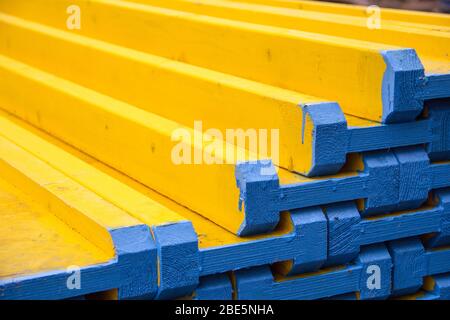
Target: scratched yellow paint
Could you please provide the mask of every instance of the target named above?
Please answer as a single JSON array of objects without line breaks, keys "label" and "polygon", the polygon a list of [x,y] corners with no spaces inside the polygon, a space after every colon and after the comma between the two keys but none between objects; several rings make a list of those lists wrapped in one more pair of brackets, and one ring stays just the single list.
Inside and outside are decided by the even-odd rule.
[{"label": "scratched yellow paint", "polygon": [[431,73],[448,72],[450,68],[450,32],[442,32],[431,30],[424,30],[419,26],[404,26],[393,24],[388,21],[381,20],[382,25],[380,29],[368,29],[367,24],[367,17],[360,17],[344,16],[332,13],[320,13],[309,11],[301,11],[282,8],[277,8],[262,6],[256,6],[251,4],[230,2],[225,0],[203,0],[200,5],[197,0],[174,0],[170,1],[158,0],[132,0],[136,2],[165,7],[219,17],[304,31],[388,44],[409,48],[415,48],[427,71]]},{"label": "scratched yellow paint", "polygon": [[76,265],[80,267],[107,262],[113,257],[101,250],[60,220],[41,203],[31,198],[18,188],[0,177],[0,262],[0,279],[4,280],[11,277],[24,276],[54,270],[66,270],[69,266]]},{"label": "scratched yellow paint", "polygon": [[272,233],[245,238],[239,237],[186,208],[148,188],[138,182],[65,144],[12,116],[0,110],[0,136],[13,142],[32,154],[85,186],[102,197],[141,221],[151,226],[179,221],[186,219],[191,221],[199,237],[199,248],[206,248],[216,247],[283,235],[294,231],[287,215],[283,214],[279,227]]},{"label": "scratched yellow paint", "polygon": [[[241,2],[252,3],[296,9],[320,12],[341,14],[360,17],[367,17],[367,6],[348,5],[328,2],[316,1],[290,0],[226,0],[232,2]],[[447,14],[437,13],[433,13],[394,9],[386,8],[382,8],[381,13],[383,19],[391,21],[397,21],[414,23],[436,25],[450,26],[450,19]]]},{"label": "scratched yellow paint", "polygon": [[[79,4],[84,17],[82,29],[71,32],[87,35],[152,54],[158,55],[287,89],[339,102],[345,112],[377,121],[381,120],[381,84],[386,65],[379,51],[398,48],[393,46],[300,31],[224,19],[121,1],[92,1]],[[67,30],[62,22],[66,20],[67,15],[60,4],[60,10],[42,13],[40,20],[49,21],[55,19],[59,27]],[[342,92],[352,92],[343,96]],[[138,35],[145,35],[144,39]]]}]

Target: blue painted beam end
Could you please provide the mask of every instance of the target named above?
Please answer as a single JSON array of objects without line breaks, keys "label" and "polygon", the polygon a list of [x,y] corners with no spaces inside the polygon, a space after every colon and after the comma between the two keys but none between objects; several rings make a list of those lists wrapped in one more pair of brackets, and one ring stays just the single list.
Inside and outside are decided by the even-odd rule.
[{"label": "blue painted beam end", "polygon": [[389,50],[381,52],[386,64],[386,70],[383,78],[382,89],[383,114],[381,119],[383,123],[390,123],[412,121],[422,112],[423,106],[423,99],[417,96],[417,92],[423,90],[425,81],[425,77],[424,68],[414,49],[402,49],[398,50]]},{"label": "blue painted beam end", "polygon": [[235,170],[235,174],[237,185],[240,191],[239,208],[245,212],[244,220],[238,231],[238,236],[244,236],[268,232],[272,231],[279,222],[279,211],[276,207],[278,200],[279,179],[275,168],[270,160],[262,160],[258,161],[251,161],[238,163]]},{"label": "blue painted beam end", "polygon": [[347,263],[351,261],[357,257],[360,251],[360,237],[361,229],[360,227],[361,217],[355,203],[353,202],[346,202],[329,205],[325,207],[325,210],[328,221],[328,226],[329,230],[328,235],[328,257],[325,266],[334,266]]},{"label": "blue painted beam end", "polygon": [[183,296],[190,295],[198,285],[200,269],[199,260],[198,239],[191,222],[187,221],[170,224],[151,227],[156,244],[158,255],[158,272],[159,282],[158,292],[155,299],[170,299]]},{"label": "blue painted beam end", "polygon": [[[303,116],[303,130],[305,127],[305,118],[308,116],[313,123],[312,138],[313,143],[312,148],[312,164],[309,172],[305,173],[308,176],[319,176],[333,174],[339,171],[345,163],[349,137],[346,118],[340,107],[337,103],[319,103],[311,104],[301,105]],[[305,132],[302,132],[302,140],[303,142]]]},{"label": "blue painted beam end", "polygon": [[421,288],[423,284],[423,279],[427,273],[427,268],[424,254],[425,250],[420,240],[418,239],[411,238],[407,239],[403,239],[390,242],[388,246],[394,265],[392,277],[393,277],[392,286],[393,295],[401,295],[412,294]]},{"label": "blue painted beam end", "polygon": [[149,299],[154,297],[157,291],[157,265],[155,264],[157,256],[155,244],[151,235],[150,228],[146,225],[139,225],[135,226],[116,229],[109,231],[112,237],[116,252],[118,263],[121,267],[119,277],[128,280],[127,282],[118,287],[118,299],[123,299],[144,298]]},{"label": "blue painted beam end", "polygon": [[296,231],[299,241],[299,245],[302,249],[297,251],[298,253],[292,261],[291,268],[287,273],[289,275],[307,272],[315,271],[322,267],[327,259],[327,242],[328,228],[326,218],[321,208],[317,207],[311,207],[299,210],[295,210],[291,212],[291,218],[293,223],[296,227]]}]

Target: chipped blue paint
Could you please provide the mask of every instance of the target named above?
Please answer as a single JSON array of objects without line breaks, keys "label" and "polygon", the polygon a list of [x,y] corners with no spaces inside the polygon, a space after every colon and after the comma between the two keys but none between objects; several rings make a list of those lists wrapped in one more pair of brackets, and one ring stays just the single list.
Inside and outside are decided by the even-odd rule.
[{"label": "chipped blue paint", "polygon": [[[245,213],[244,220],[240,228],[237,233],[241,236],[244,236],[272,231],[278,223],[279,219],[279,211],[272,209],[273,203],[277,202],[279,195],[279,182],[277,173],[271,161],[253,161],[249,162],[237,163],[235,171],[235,175],[240,194],[238,206],[240,210],[244,209]],[[245,202],[245,208],[242,207]]]}]

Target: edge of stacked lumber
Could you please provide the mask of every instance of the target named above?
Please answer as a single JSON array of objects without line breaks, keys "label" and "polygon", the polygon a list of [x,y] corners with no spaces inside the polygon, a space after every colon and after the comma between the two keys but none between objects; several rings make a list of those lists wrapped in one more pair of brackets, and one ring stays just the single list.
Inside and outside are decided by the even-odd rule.
[{"label": "edge of stacked lumber", "polygon": [[[42,0],[30,2],[19,0],[0,2],[0,213],[7,223],[0,227],[0,258],[6,262],[0,269],[0,299],[325,299],[448,299],[450,290],[450,66],[450,18],[445,15],[417,13],[382,9],[382,29],[368,29],[364,12],[355,7],[282,0],[208,0],[200,5],[194,0],[142,0],[128,1]],[[279,143],[279,150],[252,150],[238,141],[219,139],[223,153],[210,148],[211,134],[199,133],[195,121],[202,120],[204,129],[213,128],[223,132],[229,128],[279,130],[279,136],[269,136],[269,145]],[[194,164],[173,163],[174,132],[181,132],[182,150],[194,156]],[[83,16],[80,30],[66,30],[67,6],[78,5]]]}]

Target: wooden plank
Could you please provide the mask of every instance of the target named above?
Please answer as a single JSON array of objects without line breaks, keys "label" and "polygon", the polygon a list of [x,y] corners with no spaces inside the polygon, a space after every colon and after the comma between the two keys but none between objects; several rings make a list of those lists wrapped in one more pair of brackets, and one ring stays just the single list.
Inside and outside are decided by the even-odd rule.
[{"label": "wooden plank", "polygon": [[[197,260],[197,238],[190,222],[164,206],[151,200],[91,166],[74,156],[61,150],[27,131],[6,118],[0,119],[2,129],[2,138],[13,142],[30,153],[29,158],[34,161],[33,157],[39,157],[41,161],[55,168],[87,189],[89,195],[93,193],[109,205],[104,209],[98,210],[95,206],[99,201],[91,196],[89,204],[94,208],[86,209],[88,213],[100,221],[109,225],[113,223],[120,225],[121,221],[128,219],[137,223],[144,223],[150,227],[159,250],[159,264],[154,263],[155,272],[158,279],[158,298],[163,297],[177,289],[175,296],[187,293],[194,288],[198,280],[198,265],[191,262]],[[184,272],[178,272],[173,257],[179,257],[175,260],[182,264],[187,264],[177,267]],[[178,238],[163,235],[168,232],[177,232]],[[101,231],[90,231],[88,235],[94,235],[101,234]],[[77,225],[71,221],[73,214],[67,218],[70,224]],[[77,201],[77,197],[73,194],[72,201]],[[62,173],[55,173],[61,177]],[[191,265],[190,269],[185,265]],[[55,188],[60,189],[56,184]],[[118,228],[113,226],[108,228]],[[119,215],[121,211],[123,216]]]},{"label": "wooden plank", "polygon": [[[234,272],[233,276],[235,287],[236,299],[242,300],[253,299],[294,299],[307,300],[324,298],[354,292],[358,292],[361,299],[387,298],[390,293],[392,261],[388,251],[384,245],[367,246],[360,254],[358,258],[351,264],[338,268],[324,269],[315,273],[311,273],[288,277],[284,278],[273,274],[269,266],[261,267]],[[379,287],[374,288],[370,287],[366,284],[371,284],[375,265],[380,279]]]},{"label": "wooden plank", "polygon": [[430,73],[450,73],[450,61],[448,57],[448,49],[450,45],[450,33],[408,26],[399,26],[386,21],[380,16],[380,27],[369,28],[367,24],[367,17],[361,18],[331,14],[327,14],[308,11],[299,11],[269,7],[270,8],[241,3],[235,3],[224,0],[205,0],[200,4],[194,0],[175,0],[171,1],[155,0],[133,0],[137,2],[157,6],[167,7],[173,9],[229,19],[310,32],[387,44],[408,48],[414,48],[425,67],[426,71]]},{"label": "wooden plank", "polygon": [[[450,297],[450,275],[447,273],[439,275],[433,276],[429,276],[425,278],[423,287],[415,293],[404,295],[396,296],[398,295],[391,295],[390,299],[395,300],[448,300]],[[351,293],[332,297],[331,300],[358,300],[358,293]]]},{"label": "wooden plank", "polygon": [[[435,194],[436,199],[433,207],[426,206],[416,210],[400,212],[367,218],[362,218],[355,203],[345,203],[326,206],[324,210],[296,210],[282,216],[282,222],[272,234],[242,238],[237,237],[194,213],[166,199],[128,178],[103,166],[96,160],[81,154],[70,148],[49,140],[48,136],[39,133],[17,120],[3,115],[0,119],[0,135],[7,138],[69,176],[74,178],[127,212],[142,212],[137,214],[141,220],[151,223],[151,216],[157,216],[171,211],[191,221],[199,237],[199,255],[201,270],[200,275],[206,275],[265,264],[293,260],[284,272],[292,274],[315,270],[323,265],[330,266],[350,262],[358,255],[362,246],[408,237],[434,233],[435,237],[428,241],[441,246],[448,237],[449,193],[447,189],[438,190]],[[325,225],[324,213],[328,218],[328,229]]]},{"label": "wooden plank", "polygon": [[439,275],[426,277],[424,282],[424,286],[417,292],[412,294],[396,297],[393,299],[398,300],[450,300],[450,275],[447,273]]},{"label": "wooden plank", "polygon": [[[300,0],[228,0],[226,1],[253,3],[297,9],[309,11],[332,13],[337,13],[351,16],[362,17],[367,17],[367,6],[361,6],[333,3],[329,2]],[[427,24],[441,26],[450,26],[450,19],[447,14],[438,13],[420,12],[416,11],[382,8],[381,12],[383,19],[398,22],[410,22],[422,24]]]},{"label": "wooden plank", "polygon": [[[154,297],[157,288],[156,257],[156,247],[151,237],[149,228],[112,205],[87,190],[59,172],[2,137],[0,141],[0,165],[3,177],[15,187],[21,190],[37,204],[33,205],[47,211],[45,219],[49,222],[49,227],[33,230],[33,219],[39,220],[31,213],[12,216],[4,221],[2,234],[5,238],[2,254],[2,269],[11,270],[2,275],[0,282],[1,299],[59,299],[114,288],[118,289],[119,298],[130,298],[138,296]],[[66,271],[72,266],[76,266],[80,260],[79,270],[82,284],[79,290],[73,290],[66,284],[71,272]],[[73,243],[84,237],[84,248],[88,240],[98,250],[89,264],[86,259],[76,258],[81,255],[77,247],[83,249],[83,241]],[[51,261],[53,249],[57,254],[73,256],[72,264],[63,267]],[[63,244],[58,248],[58,236],[73,244]],[[23,256],[17,254],[14,248],[22,243]],[[20,258],[29,259],[29,263],[19,264]],[[7,213],[8,203],[2,202],[1,206],[7,206],[1,211]],[[54,244],[43,243],[39,250],[40,242],[46,239]],[[24,233],[19,233],[17,228],[21,225]],[[23,210],[23,206],[16,206],[12,209]],[[59,262],[63,264],[68,262],[67,257]]]},{"label": "wooden plank", "polygon": [[[92,30],[104,40],[114,42],[125,41],[124,46],[138,48],[142,51],[178,60],[207,68],[314,96],[319,96],[327,100],[338,101],[344,112],[376,121],[394,122],[404,120],[413,120],[421,112],[422,104],[413,94],[422,87],[423,68],[414,50],[403,50],[395,46],[355,40],[229,20],[125,2],[107,2],[108,10],[94,7],[104,3],[90,2],[81,8],[85,17],[85,23],[91,23],[90,14],[95,16],[95,24],[91,26],[87,25],[79,31]],[[146,23],[148,18],[164,28],[152,28]],[[149,41],[143,41],[136,36],[144,33]],[[55,19],[60,20],[65,11],[59,10]],[[39,6],[40,10],[49,6]],[[52,17],[45,12],[44,16]],[[247,51],[246,55],[239,54]]]},{"label": "wooden plank", "polygon": [[[171,137],[173,131],[182,127],[190,137],[195,135],[191,129],[123,103],[4,57],[1,66],[2,108],[17,115],[138,180],[174,200],[207,217],[231,231],[242,235],[270,231],[277,225],[281,211],[335,202],[365,198],[365,210],[368,214],[399,209],[399,202],[411,203],[425,201],[421,197],[432,189],[448,185],[448,163],[429,165],[425,150],[417,149],[414,157],[406,157],[402,163],[391,152],[374,152],[364,155],[359,169],[366,170],[358,174],[349,173],[327,178],[306,178],[279,168],[278,174],[272,164],[266,161],[240,163],[236,165],[222,160],[213,164],[179,165],[173,162],[171,155],[174,144]],[[239,152],[237,160],[255,160],[257,156],[224,143],[224,147]],[[200,146],[190,141],[189,150],[202,150]],[[232,154],[228,149],[223,154]],[[125,154],[116,150],[127,150]],[[65,109],[54,107],[63,105]],[[415,180],[415,184],[406,183]]]},{"label": "wooden plank", "polygon": [[[267,153],[276,165],[310,176],[336,173],[343,165],[348,153],[427,143],[432,144],[436,141],[442,141],[447,134],[445,123],[433,126],[437,137],[431,137],[431,125],[426,122],[410,122],[403,124],[377,125],[372,122],[349,116],[344,116],[337,104],[324,102],[317,98],[311,97],[214,72],[163,59],[120,47],[78,36],[9,17],[5,22],[5,34],[4,51],[10,55],[126,102],[189,126],[201,119],[205,131],[211,127],[221,130],[224,137],[228,128],[251,130],[263,129],[268,130]],[[279,130],[280,146],[273,151],[276,141],[272,143],[271,130]],[[183,83],[182,92],[178,95],[171,94],[174,83]],[[436,117],[447,119],[444,114],[429,113],[431,122]],[[30,45],[34,43],[46,43],[42,46]],[[53,51],[44,50],[49,46],[53,47]],[[248,141],[245,147],[252,147]],[[96,65],[95,69],[91,68],[92,63]],[[91,57],[88,61],[85,56]]]},{"label": "wooden plank", "polygon": [[196,289],[192,297],[193,300],[232,300],[233,296],[232,284],[227,274],[218,274],[201,278],[199,286]]},{"label": "wooden plank", "polygon": [[[190,127],[194,126],[194,121],[202,121],[203,129],[215,128],[222,131],[225,139],[226,129],[267,129],[267,156],[272,155],[272,129],[278,129],[283,138],[283,142],[279,143],[280,149],[280,164],[284,167],[293,169],[299,172],[309,173],[316,165],[311,157],[314,144],[324,148],[334,145],[322,137],[318,143],[312,140],[312,121],[309,116],[307,128],[303,128],[301,105],[314,107],[323,100],[272,87],[153,56],[68,33],[11,18],[12,25],[6,22],[1,34],[5,36],[2,48],[9,55],[88,87]],[[322,109],[316,117],[329,112],[337,113],[340,119],[332,120],[332,114],[328,116],[330,124],[322,123],[313,124],[325,130],[336,122],[341,125],[343,116],[336,105],[316,106]],[[37,46],[27,47],[32,43],[42,43],[43,47]],[[175,84],[180,92],[173,95]],[[48,46],[54,47],[52,51],[44,50]],[[318,165],[326,166],[326,160]],[[301,140],[302,131],[306,138]],[[97,65],[94,72],[92,64]],[[86,59],[87,55],[93,58]]]},{"label": "wooden plank", "polygon": [[[270,264],[281,261],[294,260],[293,267],[305,269],[314,268],[321,265],[326,258],[327,245],[326,240],[327,235],[326,220],[321,210],[310,208],[282,213],[280,223],[272,233],[243,238],[238,237],[188,209],[166,198],[128,177],[104,165],[98,161],[60,142],[17,119],[0,112],[0,135],[6,138],[75,180],[131,215],[150,225],[173,223],[181,219],[191,220],[198,237],[199,253],[190,257],[193,261],[199,261],[201,267],[200,275],[209,275],[257,265]],[[190,268],[185,267],[177,272],[188,278],[193,269],[198,274],[198,266],[189,262]],[[162,277],[169,277],[170,273],[166,276],[163,268]]]},{"label": "wooden plank", "polygon": [[1,261],[0,278],[3,279],[26,274],[33,274],[51,271],[55,269],[63,270],[72,265],[84,266],[105,263],[114,257],[114,253],[104,251],[65,224],[50,211],[26,195],[15,186],[0,178],[0,214],[2,218],[1,231]]},{"label": "wooden plank", "polygon": [[416,238],[410,238],[393,241],[388,244],[394,264],[393,269],[393,294],[400,295],[412,294],[422,287],[425,283],[426,286],[425,277],[443,274],[450,272],[450,250],[448,246],[442,246],[438,248],[426,248],[420,239]]},{"label": "wooden plank", "polygon": [[[387,214],[370,217],[362,217],[358,210],[356,202],[344,202],[324,206],[323,211],[328,220],[327,257],[325,263],[318,267],[331,267],[348,263],[357,257],[362,247],[399,239],[421,236],[427,236],[427,246],[438,247],[449,243],[449,220],[450,212],[449,207],[450,189],[440,189],[434,192],[434,205],[426,205],[419,209],[413,210],[399,211]],[[302,273],[294,268],[287,273],[291,274]]]}]

